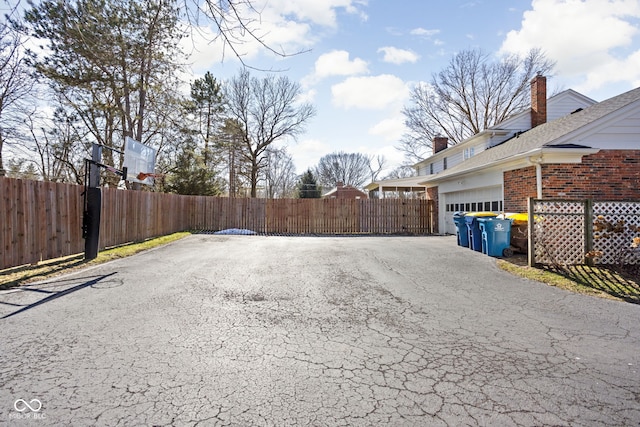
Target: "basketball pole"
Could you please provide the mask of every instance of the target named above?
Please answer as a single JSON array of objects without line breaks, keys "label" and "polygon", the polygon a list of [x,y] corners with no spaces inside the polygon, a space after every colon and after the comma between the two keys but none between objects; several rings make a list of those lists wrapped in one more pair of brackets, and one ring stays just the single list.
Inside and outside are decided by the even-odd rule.
[{"label": "basketball pole", "polygon": [[[101,203],[102,195],[100,185],[100,168],[104,168],[111,172],[121,176],[123,180],[128,181],[127,151],[128,144],[130,139],[133,142],[134,150],[139,150],[136,157],[133,152],[132,165],[135,165],[140,159],[145,160],[144,155],[145,151],[152,155],[151,165],[150,170],[154,170],[155,158],[156,150],[150,148],[128,137],[127,138],[124,152],[96,143],[92,143],[92,156],[91,160],[85,158],[85,182],[82,227],[83,237],[85,240],[85,260],[91,260],[97,257],[99,249],[99,242],[101,211]],[[124,162],[122,166],[122,170],[116,170],[111,166],[102,164],[102,149],[104,148],[111,150],[124,155]],[[135,173],[145,172],[139,170]]]},{"label": "basketball pole", "polygon": [[92,160],[89,164],[89,174],[88,185],[86,189],[86,209],[84,213],[85,239],[85,260],[91,260],[96,258],[98,254],[101,210],[100,168],[98,165],[102,160],[102,146],[94,143],[92,146]]},{"label": "basketball pole", "polygon": [[127,168],[123,167],[121,171],[116,170],[112,167],[101,163],[102,159],[102,151],[103,147],[122,154],[119,150],[104,146],[93,142],[92,147],[92,160],[86,159],[86,167],[84,201],[83,220],[82,224],[83,230],[83,237],[85,240],[85,260],[91,260],[97,257],[99,249],[99,242],[101,211],[101,204],[102,194],[100,186],[101,177],[100,174],[100,167],[122,176],[126,181],[127,173]]}]

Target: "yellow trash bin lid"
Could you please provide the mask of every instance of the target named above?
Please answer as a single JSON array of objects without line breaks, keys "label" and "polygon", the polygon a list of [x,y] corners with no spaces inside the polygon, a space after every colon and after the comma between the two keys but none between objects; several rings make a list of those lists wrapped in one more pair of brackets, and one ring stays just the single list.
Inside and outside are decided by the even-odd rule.
[{"label": "yellow trash bin lid", "polygon": [[470,212],[466,214],[467,218],[468,216],[477,217],[496,217],[497,215],[496,213],[490,212]]}]

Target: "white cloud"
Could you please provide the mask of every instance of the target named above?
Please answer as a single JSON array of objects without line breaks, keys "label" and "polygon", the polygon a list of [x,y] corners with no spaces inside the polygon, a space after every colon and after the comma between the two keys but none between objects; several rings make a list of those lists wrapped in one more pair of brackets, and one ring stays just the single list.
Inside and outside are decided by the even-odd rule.
[{"label": "white cloud", "polygon": [[221,43],[210,41],[216,38],[216,34],[209,28],[205,27],[199,27],[187,28],[185,23],[185,30],[190,36],[183,38],[179,41],[181,49],[188,55],[188,61],[193,70],[207,70],[213,61],[218,62],[223,59],[223,47]]},{"label": "white cloud", "polygon": [[332,148],[327,144],[317,139],[305,139],[294,144],[290,144],[287,146],[287,150],[292,157],[298,173],[304,173],[309,168],[313,168],[318,162],[321,157],[331,152]]},{"label": "white cloud", "polygon": [[296,101],[300,103],[313,103],[317,94],[317,90],[313,89],[311,89],[307,91],[302,93],[297,97]]},{"label": "white cloud", "polygon": [[194,62],[194,69],[206,69],[222,61],[239,62],[238,54],[248,64],[261,53],[271,54],[265,47],[265,45],[281,54],[294,54],[311,48],[320,39],[314,26],[333,28],[337,27],[337,13],[341,10],[350,14],[359,14],[362,20],[367,20],[363,10],[367,4],[367,0],[324,0],[320,2],[316,0],[253,0],[250,8],[248,3],[241,2],[238,6],[238,14],[243,17],[248,25],[248,30],[238,29],[230,34],[236,52],[219,37],[215,28],[199,27],[189,37],[181,42],[182,46],[194,56],[189,60]]},{"label": "white cloud", "polygon": [[411,35],[415,35],[425,37],[430,37],[432,36],[440,33],[440,29],[425,29],[420,27],[418,28],[412,29],[410,32]]},{"label": "white cloud", "polygon": [[404,117],[400,114],[395,116],[381,121],[369,129],[369,134],[375,136],[381,136],[385,141],[392,142],[396,142],[400,140],[405,131]]},{"label": "white cloud", "polygon": [[539,47],[543,50],[549,59],[556,61],[556,73],[568,80],[581,81],[580,90],[593,90],[607,83],[625,81],[636,81],[640,79],[640,51],[628,50],[639,33],[639,28],[630,20],[640,18],[640,3],[636,0],[532,0],[532,9],[524,13],[520,30],[508,32],[501,48],[502,53],[515,53],[522,54],[532,48]]},{"label": "white cloud", "polygon": [[378,52],[383,52],[384,54],[383,60],[389,63],[398,64],[407,63],[405,62],[415,63],[419,59],[419,55],[414,52],[410,50],[401,49],[393,47],[383,47],[378,49]]},{"label": "white cloud", "polygon": [[295,16],[298,20],[311,22],[320,25],[330,27],[335,27],[337,22],[336,10],[341,9],[350,14],[358,14],[364,21],[368,18],[362,9],[362,7],[367,5],[367,1],[345,0],[298,0],[294,1],[288,0],[264,0],[258,1],[254,0],[253,3],[256,9],[263,13],[268,10],[281,16]]},{"label": "white cloud", "polygon": [[349,59],[349,52],[341,50],[337,50],[322,55],[316,60],[315,67],[315,75],[320,78],[331,76],[347,76],[360,74],[364,74],[368,72],[368,67],[367,62],[359,58]]},{"label": "white cloud", "polygon": [[404,102],[409,97],[409,89],[401,79],[392,75],[385,74],[381,75],[368,77],[350,77],[343,82],[332,86],[331,90],[333,98],[333,105],[347,109],[353,108],[370,109],[382,109],[395,106]]}]

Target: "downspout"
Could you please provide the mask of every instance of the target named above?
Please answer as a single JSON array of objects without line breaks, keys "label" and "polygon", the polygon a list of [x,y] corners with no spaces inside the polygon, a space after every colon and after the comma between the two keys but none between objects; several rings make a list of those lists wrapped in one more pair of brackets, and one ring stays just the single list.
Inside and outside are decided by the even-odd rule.
[{"label": "downspout", "polygon": [[536,167],[536,179],[537,195],[537,199],[542,199],[542,170],[541,165],[543,160],[542,156],[534,158],[530,156],[527,160]]}]

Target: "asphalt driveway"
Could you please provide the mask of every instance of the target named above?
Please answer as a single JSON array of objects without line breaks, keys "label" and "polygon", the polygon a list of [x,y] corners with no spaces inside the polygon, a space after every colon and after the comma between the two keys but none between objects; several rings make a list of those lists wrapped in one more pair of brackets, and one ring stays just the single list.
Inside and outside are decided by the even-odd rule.
[{"label": "asphalt driveway", "polygon": [[574,294],[515,277],[498,269],[493,259],[456,246],[454,237],[381,237],[335,238],[194,235],[164,247],[47,282],[0,293],[0,425],[103,425],[107,426],[256,425],[368,426],[373,425],[502,425],[620,426],[640,424],[640,306]]}]

